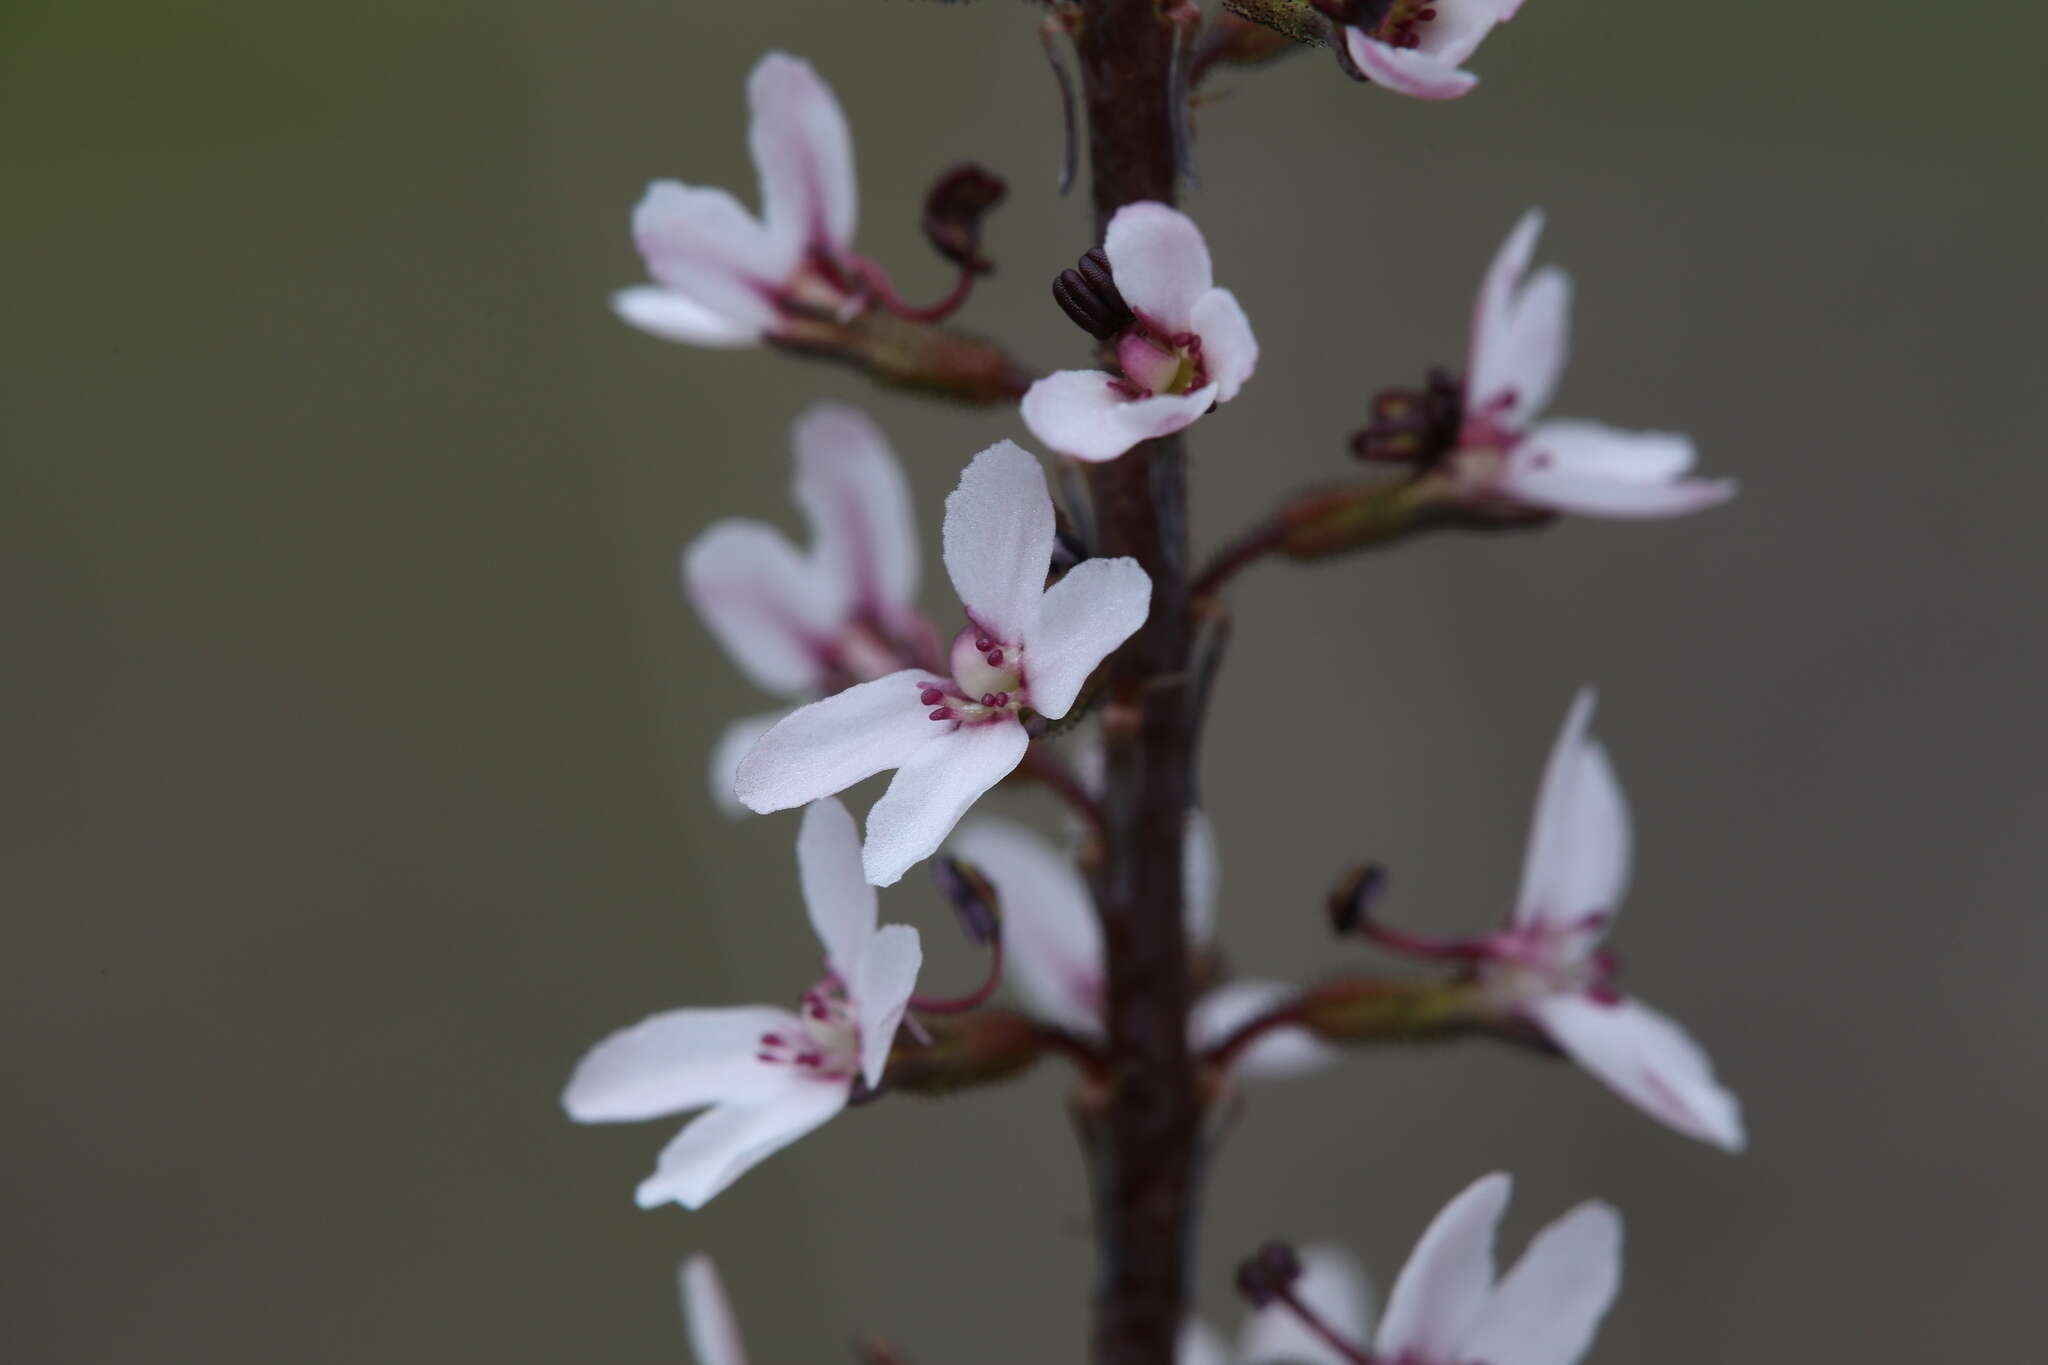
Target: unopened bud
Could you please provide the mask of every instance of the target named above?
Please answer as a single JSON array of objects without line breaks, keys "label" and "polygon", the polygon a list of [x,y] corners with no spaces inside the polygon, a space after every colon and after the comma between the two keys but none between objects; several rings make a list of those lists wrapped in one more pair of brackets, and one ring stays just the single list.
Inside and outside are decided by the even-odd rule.
[{"label": "unopened bud", "polygon": [[942,256],[965,270],[978,274],[991,272],[993,264],[979,252],[982,219],[1003,200],[1007,192],[1004,180],[976,163],[964,163],[942,174],[926,194],[922,227],[927,239]]},{"label": "unopened bud", "polygon": [[1388,881],[1386,869],[1375,861],[1353,868],[1330,892],[1327,902],[1327,911],[1333,932],[1340,937],[1354,935],[1364,926],[1375,904],[1384,892]]},{"label": "unopened bud", "polygon": [[1302,1272],[1302,1266],[1298,1255],[1290,1245],[1276,1240],[1267,1242],[1239,1265],[1235,1279],[1236,1288],[1254,1308],[1264,1308],[1287,1294]]}]

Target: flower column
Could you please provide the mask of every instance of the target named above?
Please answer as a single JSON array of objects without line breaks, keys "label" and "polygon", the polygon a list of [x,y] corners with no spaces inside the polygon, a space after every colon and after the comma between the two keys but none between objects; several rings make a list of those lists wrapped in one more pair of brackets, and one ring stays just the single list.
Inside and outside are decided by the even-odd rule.
[{"label": "flower column", "polygon": [[[1182,924],[1182,845],[1190,794],[1192,728],[1187,681],[1189,658],[1185,470],[1181,435],[1144,442],[1115,460],[1089,465],[1100,555],[1134,557],[1154,584],[1150,620],[1109,661],[1111,691],[1101,715],[1107,762],[1104,854],[1095,889],[1104,927],[1107,971],[1106,1045],[1112,1084],[1100,1110],[1081,1117],[1094,1175],[1099,1258],[1093,1348],[1095,1365],[1169,1365],[1186,1310],[1196,1142],[1201,1114],[1185,1037],[1190,988]],[[1183,34],[1159,0],[1083,0],[1074,33],[1086,111],[1097,240],[1118,208],[1139,201],[1174,202],[1177,174],[1173,51]]]}]

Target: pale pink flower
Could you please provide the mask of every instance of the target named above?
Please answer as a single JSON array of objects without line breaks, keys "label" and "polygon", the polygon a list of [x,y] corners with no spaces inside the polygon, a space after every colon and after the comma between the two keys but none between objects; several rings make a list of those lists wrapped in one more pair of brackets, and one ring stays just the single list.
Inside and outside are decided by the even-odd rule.
[{"label": "pale pink flower", "polygon": [[1146,202],[1123,206],[1109,223],[1103,247],[1115,286],[1133,319],[1111,338],[1121,372],[1062,371],[1035,382],[1022,400],[1021,417],[1035,436],[1056,451],[1086,461],[1112,460],[1143,441],[1180,431],[1216,405],[1234,398],[1257,364],[1258,347],[1245,313],[1230,291],[1214,286],[1210,255],[1201,231],[1189,218],[1164,204]]},{"label": "pale pink flower", "polygon": [[1342,31],[1345,50],[1356,72],[1391,90],[1427,100],[1445,100],[1464,95],[1477,84],[1477,76],[1461,68],[1494,26],[1513,16],[1521,0],[1376,0],[1356,7],[1368,18],[1381,8],[1385,11],[1369,26],[1345,26]]},{"label": "pale pink flower", "polygon": [[[1233,1350],[1209,1324],[1193,1318],[1183,1329],[1176,1355],[1176,1365],[1354,1365],[1283,1304],[1274,1304],[1247,1315]],[[1347,1342],[1363,1343],[1370,1334],[1373,1309],[1370,1287],[1355,1257],[1342,1248],[1326,1244],[1303,1247],[1299,1254],[1301,1270],[1290,1291],[1331,1330]]]},{"label": "pale pink flower", "polygon": [[[994,817],[979,817],[962,825],[949,844],[951,851],[989,877],[1001,905],[1005,976],[1034,1016],[1088,1039],[1101,1036],[1106,984],[1102,931],[1095,902],[1074,864],[1039,836],[1016,823]],[[1213,1046],[1294,993],[1281,981],[1237,980],[1219,986],[1194,1001],[1188,1020],[1190,1046],[1199,1051]],[[1183,925],[1191,948],[1206,948],[1214,938],[1220,869],[1212,828],[1198,810],[1189,815],[1185,844]],[[1234,1074],[1248,1079],[1299,1075],[1334,1061],[1335,1051],[1297,1028],[1273,1029],[1245,1050],[1234,1062]]]},{"label": "pale pink flower", "polygon": [[1562,271],[1549,266],[1524,281],[1543,224],[1542,215],[1533,209],[1519,221],[1493,260],[1478,296],[1454,468],[1477,500],[1548,511],[1617,518],[1659,518],[1692,512],[1724,502],[1736,492],[1733,481],[1683,477],[1695,462],[1692,441],[1681,433],[1624,431],[1584,420],[1535,420],[1553,394],[1566,358],[1570,285]]},{"label": "pale pink flower", "polygon": [[1482,983],[1502,1005],[1529,1021],[1576,1061],[1644,1112],[1687,1135],[1736,1152],[1746,1144],[1738,1100],[1716,1080],[1706,1054],[1679,1025],[1613,987],[1614,960],[1599,947],[1619,909],[1630,869],[1631,828],[1624,796],[1603,748],[1588,735],[1595,700],[1589,689],[1576,697],[1543,775],[1518,896],[1509,928],[1472,944]]},{"label": "pale pink flower", "polygon": [[801,1013],[774,1006],[683,1009],[657,1014],[600,1042],[578,1065],[562,1098],[569,1116],[581,1122],[635,1121],[703,1109],[661,1153],[654,1174],[640,1184],[635,1198],[643,1208],[671,1201],[697,1209],[762,1160],[826,1122],[847,1105],[856,1085],[878,1086],[922,961],[917,931],[901,924],[877,927],[876,893],[862,877],[858,831],[840,803],[826,799],[806,809],[797,845],[798,867],[810,922],[825,950],[825,977],[803,995]]},{"label": "pale pink flower", "polygon": [[728,191],[663,180],[652,183],[633,215],[633,236],[654,283],[625,289],[613,298],[622,319],[657,336],[712,347],[749,346],[780,330],[790,304],[830,314],[851,306],[858,293],[858,272],[849,259],[858,206],[850,132],[832,91],[805,60],[772,52],[761,59],[749,77],[750,146],[760,179],[761,215],[754,218]]},{"label": "pale pink flower", "polygon": [[943,559],[969,619],[950,649],[950,676],[914,667],[857,685],[795,711],[761,737],[737,768],[736,794],[750,810],[768,812],[806,804],[891,768],[897,774],[869,814],[863,860],[869,882],[886,886],[937,849],[974,801],[1017,767],[1030,741],[1023,724],[1026,711],[1054,719],[1064,717],[1097,664],[1143,624],[1150,604],[1150,580],[1134,559],[1086,559],[1046,589],[1055,538],[1055,511],[1037,460],[1007,440],[978,454],[948,499],[943,534]]},{"label": "pale pink flower", "polygon": [[[792,702],[807,701],[842,687],[886,675],[935,652],[932,631],[914,607],[921,567],[908,483],[883,434],[867,416],[850,407],[822,402],[805,412],[793,425],[794,499],[812,530],[809,550],[798,550],[779,530],[759,521],[734,518],[714,523],[691,544],[683,558],[684,589],[704,621],[739,668],[763,690]],[[788,713],[788,708],[735,722],[720,740],[711,763],[712,795],[726,808],[740,810],[732,789],[737,764],[754,742]]]},{"label": "pale pink flower", "polygon": [[1429,1225],[1396,1280],[1375,1337],[1372,1332],[1370,1290],[1352,1258],[1331,1247],[1309,1247],[1300,1254],[1301,1271],[1286,1293],[1349,1349],[1341,1349],[1308,1325],[1294,1306],[1279,1298],[1249,1315],[1233,1353],[1207,1325],[1193,1322],[1182,1334],[1176,1365],[1353,1365],[1368,1358],[1378,1365],[1573,1365],[1584,1355],[1620,1286],[1622,1221],[1612,1207],[1600,1201],[1583,1202],[1538,1232],[1519,1261],[1497,1280],[1493,1243],[1512,1188],[1509,1176],[1498,1173],[1481,1178],[1451,1201]]},{"label": "pale pink flower", "polygon": [[1496,1281],[1493,1243],[1511,1191],[1511,1178],[1498,1172],[1480,1179],[1450,1202],[1425,1231],[1394,1284],[1374,1344],[1375,1358],[1409,1365],[1573,1365],[1584,1355],[1620,1286],[1622,1221],[1612,1207],[1598,1200],[1581,1203],[1537,1233],[1518,1262]]},{"label": "pale pink flower", "polygon": [[747,1365],[747,1359],[736,1321],[715,1266],[709,1257],[701,1254],[690,1257],[682,1266],[679,1279],[685,1321],[696,1365]]}]

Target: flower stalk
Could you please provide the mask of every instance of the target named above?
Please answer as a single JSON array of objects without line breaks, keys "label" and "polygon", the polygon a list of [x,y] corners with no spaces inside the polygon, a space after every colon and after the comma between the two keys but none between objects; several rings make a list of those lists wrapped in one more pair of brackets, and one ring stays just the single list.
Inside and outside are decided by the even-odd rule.
[{"label": "flower stalk", "polygon": [[[1192,718],[1186,682],[1190,647],[1185,460],[1180,436],[1146,441],[1118,459],[1089,466],[1100,554],[1133,556],[1152,579],[1154,603],[1147,624],[1108,659],[1111,693],[1102,721],[1105,746],[1104,858],[1094,881],[1106,949],[1105,1055],[1111,1083],[1099,1107],[1084,1105],[1079,1122],[1094,1175],[1098,1253],[1092,1344],[1095,1365],[1169,1365],[1187,1308],[1200,1106],[1185,1023],[1192,995],[1183,929],[1183,840],[1191,798]],[[1074,40],[1086,113],[1093,202],[1099,235],[1120,207],[1137,202],[1173,203],[1178,173],[1174,64],[1180,31],[1154,0],[1084,0]]]}]

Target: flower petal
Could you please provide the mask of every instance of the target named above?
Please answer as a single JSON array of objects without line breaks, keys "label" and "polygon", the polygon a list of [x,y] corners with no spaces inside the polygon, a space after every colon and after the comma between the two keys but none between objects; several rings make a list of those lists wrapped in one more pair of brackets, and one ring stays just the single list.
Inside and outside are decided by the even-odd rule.
[{"label": "flower petal", "polygon": [[785,710],[755,715],[730,723],[713,748],[709,763],[709,780],[711,796],[720,811],[729,816],[739,816],[748,813],[735,794],[734,787],[738,765],[765,734],[790,713]]},{"label": "flower petal", "polygon": [[959,598],[973,622],[1003,643],[1020,646],[1033,636],[1055,537],[1054,509],[1038,459],[1007,439],[980,452],[963,472],[958,485],[947,497],[943,534],[944,561]]},{"label": "flower petal", "polygon": [[1470,410],[1502,430],[1520,432],[1547,406],[1555,391],[1568,352],[1571,287],[1568,277],[1556,267],[1545,267],[1511,297],[1502,315],[1474,343],[1474,368],[1467,388]]},{"label": "flower petal", "polygon": [[1019,412],[1031,433],[1057,452],[1094,463],[1114,459],[1141,442],[1182,430],[1203,415],[1216,398],[1219,386],[1211,384],[1185,395],[1155,395],[1133,400],[1109,387],[1115,377],[1101,371],[1060,371],[1034,382],[1022,401]]},{"label": "flower petal", "polygon": [[[1363,1348],[1371,1331],[1371,1297],[1368,1282],[1355,1257],[1340,1247],[1320,1243],[1300,1249],[1302,1272],[1294,1286],[1294,1294],[1339,1337]],[[1237,1358],[1240,1365],[1348,1365],[1347,1358],[1303,1324],[1300,1318],[1283,1305],[1274,1304],[1249,1315],[1241,1331]],[[1490,1360],[1487,1365],[1510,1365]]]},{"label": "flower petal", "polygon": [[1561,513],[1626,520],[1653,520],[1685,515],[1714,507],[1732,499],[1738,489],[1735,481],[1726,479],[1682,479],[1665,485],[1580,476],[1553,470],[1522,472],[1511,465],[1501,481],[1501,491],[1521,502]]},{"label": "flower petal", "polygon": [[892,885],[912,866],[937,850],[975,800],[1016,768],[1030,742],[1020,723],[1008,719],[974,725],[960,725],[906,760],[886,791],[869,813],[863,857],[867,879],[876,886]]},{"label": "flower petal", "polygon": [[1375,1345],[1379,1356],[1436,1361],[1466,1360],[1462,1344],[1485,1304],[1493,1282],[1493,1239],[1511,1190],[1510,1177],[1498,1172],[1481,1178],[1456,1197],[1437,1215],[1414,1249],[1394,1285]]},{"label": "flower petal", "polygon": [[564,1110],[577,1122],[637,1121],[763,1093],[774,1087],[775,1076],[755,1059],[762,1034],[801,1028],[800,1020],[789,1011],[769,1006],[674,1010],[656,1014],[601,1041],[580,1060],[563,1095]]},{"label": "flower petal", "polygon": [[834,93],[806,61],[776,51],[762,57],[748,79],[748,96],[752,119],[748,139],[760,178],[764,217],[769,235],[795,260],[807,246],[818,245],[843,251],[853,239],[858,209],[851,135]]},{"label": "flower petal", "polygon": [[1519,219],[1489,264],[1476,301],[1465,390],[1468,416],[1483,416],[1506,430],[1517,431],[1548,401],[1564,362],[1569,309],[1569,283],[1560,272],[1545,272],[1552,281],[1532,312],[1522,282],[1528,270],[1544,224],[1542,211],[1530,208]]},{"label": "flower petal", "polygon": [[1005,978],[1034,1016],[1085,1036],[1100,1033],[1104,987],[1102,936],[1093,899],[1074,865],[1031,831],[1001,818],[984,817],[963,824],[949,843],[953,853],[982,871],[999,895]]},{"label": "flower petal", "polygon": [[1065,716],[1091,672],[1108,655],[1144,624],[1149,610],[1152,582],[1133,558],[1123,557],[1082,561],[1043,594],[1042,613],[1036,630],[1025,643],[1024,676],[1030,706],[1045,717],[1056,719]]},{"label": "flower petal", "polygon": [[1191,329],[1202,338],[1202,353],[1209,377],[1217,386],[1216,401],[1227,402],[1234,398],[1256,367],[1259,349],[1247,316],[1233,294],[1227,289],[1211,289],[1194,306]]},{"label": "flower petal", "polygon": [[1611,916],[1617,912],[1628,880],[1633,835],[1625,799],[1604,749],[1587,734],[1596,700],[1592,688],[1583,688],[1576,696],[1548,760],[1539,791],[1514,918],[1516,924],[1574,925],[1597,913]]},{"label": "flower petal", "polygon": [[684,590],[708,627],[741,670],[761,689],[784,696],[798,696],[818,690],[827,675],[820,660],[850,614],[846,583],[822,576],[777,530],[756,521],[729,518],[706,529],[685,551],[682,566]]},{"label": "flower petal", "polygon": [[1140,318],[1170,333],[1193,331],[1194,307],[1213,287],[1212,261],[1202,233],[1189,217],[1163,204],[1143,201],[1122,207],[1112,218],[1105,232],[1104,247],[1117,290]]},{"label": "flower petal", "polygon": [[1221,873],[1219,852],[1212,823],[1200,807],[1189,810],[1185,823],[1183,858],[1183,927],[1190,944],[1198,948],[1207,947],[1215,938]]},{"label": "flower petal", "polygon": [[[1197,1050],[1206,1050],[1225,1040],[1238,1028],[1297,994],[1299,989],[1290,983],[1258,980],[1235,980],[1213,989],[1196,1000],[1188,1013],[1190,1045]],[[1270,1031],[1238,1055],[1231,1069],[1234,1078],[1244,1080],[1282,1079],[1312,1073],[1336,1062],[1341,1054],[1298,1027]]]},{"label": "flower petal", "polygon": [[1738,1099],[1715,1079],[1709,1058],[1685,1030],[1669,1018],[1632,998],[1610,1005],[1579,994],[1563,994],[1533,1001],[1524,1007],[1551,1039],[1577,1062],[1640,1109],[1683,1134],[1737,1153],[1747,1144]]},{"label": "flower petal", "polygon": [[1591,1200],[1576,1207],[1538,1233],[1519,1262],[1501,1280],[1465,1347],[1466,1357],[1496,1365],[1575,1365],[1589,1347],[1599,1324],[1618,1292],[1621,1270],[1621,1220],[1611,1205]]},{"label": "flower petal", "polygon": [[1183,1326],[1176,1345],[1175,1365],[1233,1365],[1232,1359],[1220,1335],[1212,1326],[1196,1318],[1190,1318]]},{"label": "flower petal", "polygon": [[689,1258],[682,1266],[679,1280],[686,1325],[696,1365],[747,1365],[744,1349],[735,1319],[718,1274],[710,1258],[701,1254]]},{"label": "flower petal", "polygon": [[922,962],[921,943],[915,928],[891,923],[874,934],[856,974],[849,980],[848,990],[859,1028],[863,1077],[870,1088],[880,1084],[893,1043],[906,1010]]},{"label": "flower petal", "polygon": [[1446,100],[1464,95],[1477,84],[1477,76],[1460,69],[1458,62],[1420,49],[1397,48],[1370,37],[1355,27],[1344,28],[1346,46],[1353,63],[1375,83],[1398,93],[1429,100]]},{"label": "flower petal", "polygon": [[805,807],[796,848],[801,885],[809,920],[825,952],[828,966],[845,981],[855,980],[877,929],[877,896],[862,875],[860,834],[853,818],[836,798],[828,797]]},{"label": "flower petal", "polygon": [[659,1156],[655,1173],[639,1185],[635,1200],[645,1209],[672,1201],[696,1210],[761,1161],[825,1123],[846,1106],[849,1094],[846,1082],[812,1077],[786,1067],[777,1067],[782,1080],[778,1090],[765,1098],[710,1109],[686,1125]]},{"label": "flower petal", "polygon": [[792,808],[835,794],[878,772],[901,765],[944,735],[942,723],[929,721],[918,692],[932,677],[921,670],[903,670],[847,689],[796,710],[767,732],[739,764],[735,778],[735,795],[748,809],[761,813]]},{"label": "flower petal", "polygon": [[687,186],[669,179],[652,182],[632,215],[632,234],[650,275],[657,283],[682,293],[736,326],[758,332],[772,328],[780,316],[769,295],[784,283],[798,264],[798,256],[773,241],[761,225],[724,189]]},{"label": "flower petal", "polygon": [[731,349],[759,344],[765,330],[759,323],[738,321],[704,306],[681,292],[663,287],[642,285],[619,290],[612,297],[613,310],[622,320],[657,337],[712,348]]},{"label": "flower petal", "polygon": [[1681,433],[1623,430],[1600,423],[1578,419],[1553,419],[1537,425],[1517,447],[1518,458],[1548,457],[1545,466],[1562,473],[1634,483],[1667,484],[1689,471],[1696,459],[1692,440]]},{"label": "flower petal", "polygon": [[847,586],[855,600],[886,620],[913,608],[919,577],[918,540],[908,482],[882,431],[863,412],[844,405],[820,402],[800,417],[793,430],[795,465],[794,495],[810,522],[814,537],[813,560],[824,577]]},{"label": "flower petal", "polygon": [[1735,495],[1734,481],[1678,478],[1693,462],[1690,439],[1677,433],[1625,431],[1590,422],[1559,420],[1538,424],[1515,448],[1500,480],[1499,491],[1523,502],[1564,512],[1616,518],[1658,518],[1685,514],[1719,504]]}]

